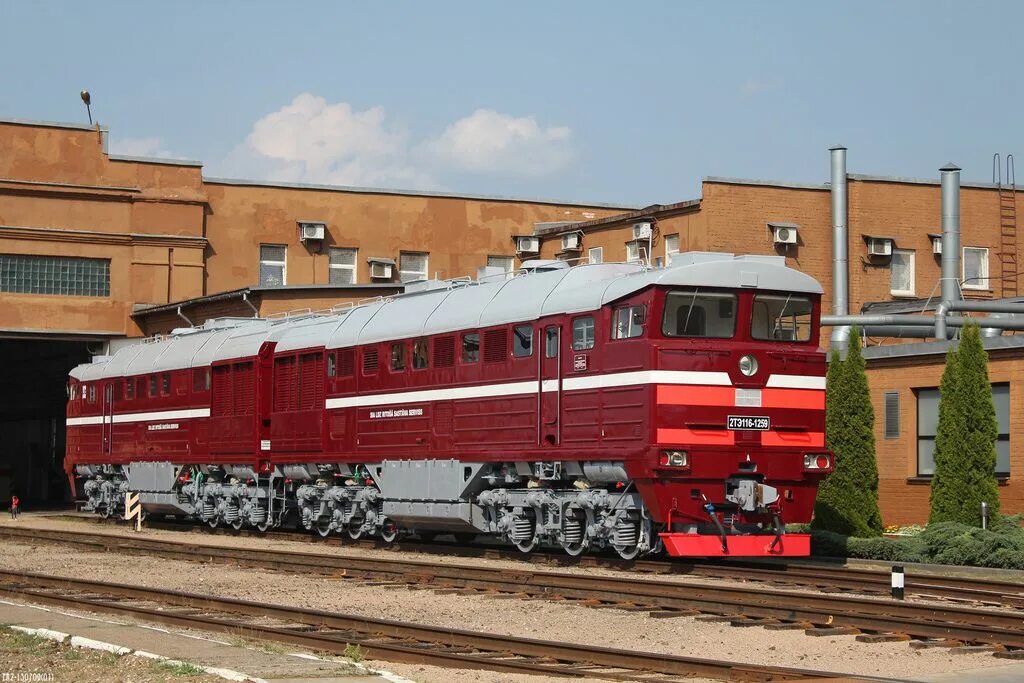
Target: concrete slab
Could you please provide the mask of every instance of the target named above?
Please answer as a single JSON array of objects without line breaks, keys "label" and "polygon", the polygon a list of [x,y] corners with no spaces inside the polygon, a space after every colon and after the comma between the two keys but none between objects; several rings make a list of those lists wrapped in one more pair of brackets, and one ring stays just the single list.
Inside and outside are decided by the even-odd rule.
[{"label": "concrete slab", "polygon": [[274,643],[272,652],[214,635],[176,631],[104,617],[96,617],[0,600],[0,623],[54,631],[81,639],[97,641],[207,667],[213,667],[240,672],[252,678],[282,683],[380,683],[388,679],[360,669],[347,662],[339,662],[316,658],[304,653],[300,656],[287,652],[277,652],[278,645]]},{"label": "concrete slab", "polygon": [[925,676],[914,679],[927,683],[1018,683],[1024,680],[1024,664],[1012,664],[1004,666],[992,667],[974,671],[961,671]]}]

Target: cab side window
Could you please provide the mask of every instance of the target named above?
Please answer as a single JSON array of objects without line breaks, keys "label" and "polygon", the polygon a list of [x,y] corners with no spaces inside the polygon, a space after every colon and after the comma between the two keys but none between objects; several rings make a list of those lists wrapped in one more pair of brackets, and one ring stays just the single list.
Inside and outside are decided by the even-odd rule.
[{"label": "cab side window", "polygon": [[574,319],[572,325],[572,350],[577,351],[588,350],[594,348],[595,338],[595,323],[592,315]]},{"label": "cab side window", "polygon": [[533,351],[533,328],[529,325],[521,325],[513,328],[513,357],[527,357],[532,355]]},{"label": "cab side window", "polygon": [[614,311],[612,335],[612,339],[622,339],[639,337],[643,335],[644,331],[644,325],[646,321],[646,305],[621,306]]}]

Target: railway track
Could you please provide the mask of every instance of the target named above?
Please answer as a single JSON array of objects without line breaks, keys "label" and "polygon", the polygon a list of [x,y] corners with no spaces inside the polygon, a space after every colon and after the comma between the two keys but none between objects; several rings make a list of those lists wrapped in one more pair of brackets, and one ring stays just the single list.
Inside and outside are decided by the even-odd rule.
[{"label": "railway track", "polygon": [[[809,587],[823,592],[854,593],[885,596],[890,595],[890,576],[888,572],[864,568],[830,566],[789,561],[644,559],[625,560],[613,555],[584,555],[572,557],[563,553],[536,551],[527,555],[504,546],[403,540],[393,543],[370,539],[355,541],[338,537],[325,538],[284,530],[262,532],[198,526],[177,522],[149,520],[146,526],[164,530],[263,537],[349,547],[353,546],[459,557],[509,560],[544,566],[617,569],[653,575],[674,575],[756,582],[785,587]],[[966,604],[1024,609],[1024,582],[917,574],[911,573],[906,576],[905,592],[907,596]],[[91,521],[115,524],[116,520],[97,519]],[[82,521],[82,517],[66,516],[69,520]]]},{"label": "railway track", "polygon": [[357,644],[369,658],[389,661],[428,664],[446,667],[562,677],[667,683],[693,677],[745,681],[818,680],[826,679],[867,680],[823,671],[756,665],[596,647],[430,626],[240,600],[119,584],[48,576],[40,574],[0,571],[0,595],[41,604],[109,614],[179,627],[239,635],[339,654]]},{"label": "railway track", "polygon": [[425,589],[571,600],[590,607],[608,607],[647,612],[656,617],[698,616],[726,620],[737,626],[762,626],[772,629],[804,629],[813,634],[857,633],[861,640],[917,640],[916,645],[987,646],[1001,656],[1024,657],[1024,615],[1018,611],[900,601],[836,594],[820,594],[739,586],[662,580],[655,577],[599,576],[527,568],[509,569],[458,563],[259,549],[249,549],[86,532],[6,528],[0,528],[0,537],[34,543],[46,542],[128,554],[142,554],[181,560],[228,564],[343,579],[368,580]]}]

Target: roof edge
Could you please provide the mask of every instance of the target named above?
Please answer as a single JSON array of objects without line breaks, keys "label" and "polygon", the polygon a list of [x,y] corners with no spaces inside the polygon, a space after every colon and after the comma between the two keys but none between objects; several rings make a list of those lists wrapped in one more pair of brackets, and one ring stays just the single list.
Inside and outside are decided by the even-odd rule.
[{"label": "roof edge", "polygon": [[526,203],[589,208],[601,208],[625,210],[632,210],[637,207],[609,203],[585,202],[544,198],[515,197],[498,195],[486,195],[425,190],[414,190],[308,183],[300,183],[204,176],[204,184],[225,185],[342,192],[362,194],[376,194],[463,199],[483,201]]},{"label": "roof edge", "polygon": [[51,121],[14,118],[0,118],[0,124],[54,128],[74,130],[93,131],[99,130],[104,133],[109,132],[107,126],[98,124],[93,125]]},{"label": "roof edge", "polygon": [[194,167],[203,167],[203,162],[192,160],[154,157],[108,154],[108,159],[111,161],[140,163],[181,166]]}]

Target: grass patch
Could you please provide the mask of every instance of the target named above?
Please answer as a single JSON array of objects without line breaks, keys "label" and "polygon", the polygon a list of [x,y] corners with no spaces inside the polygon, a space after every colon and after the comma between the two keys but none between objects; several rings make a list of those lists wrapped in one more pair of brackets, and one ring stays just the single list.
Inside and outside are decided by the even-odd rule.
[{"label": "grass patch", "polygon": [[40,655],[50,653],[57,647],[56,643],[36,635],[25,633],[12,628],[8,625],[0,625],[0,652],[5,652],[17,654],[27,654]]},{"label": "grass patch", "polygon": [[190,663],[184,662],[161,661],[154,664],[154,668],[164,672],[168,672],[176,676],[196,676],[205,673],[203,669]]},{"label": "grass patch", "polygon": [[343,655],[350,660],[357,663],[363,661],[366,655],[358,644],[346,644],[346,646]]},{"label": "grass patch", "polygon": [[251,637],[250,632],[244,629],[239,629],[229,633],[227,639],[230,644],[236,647],[251,649],[257,649],[270,654],[284,654],[289,651],[288,647],[284,644],[273,641]]}]

